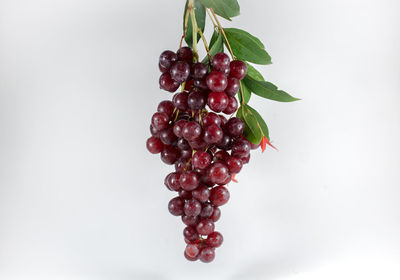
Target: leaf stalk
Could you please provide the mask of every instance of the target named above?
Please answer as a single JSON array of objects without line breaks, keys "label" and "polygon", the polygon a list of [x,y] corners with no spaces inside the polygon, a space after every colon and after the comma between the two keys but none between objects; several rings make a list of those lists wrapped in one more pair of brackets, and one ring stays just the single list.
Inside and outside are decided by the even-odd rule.
[{"label": "leaf stalk", "polygon": [[209,51],[210,51],[209,48],[207,41],[202,31],[200,30],[202,29],[198,29],[198,33],[199,33],[202,39],[204,46],[206,50],[209,61],[211,61],[211,57]]}]

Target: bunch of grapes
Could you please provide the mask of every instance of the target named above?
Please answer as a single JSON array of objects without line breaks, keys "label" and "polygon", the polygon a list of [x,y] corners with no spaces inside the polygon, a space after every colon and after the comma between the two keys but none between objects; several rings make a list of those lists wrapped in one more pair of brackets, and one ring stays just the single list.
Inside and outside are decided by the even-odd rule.
[{"label": "bunch of grapes", "polygon": [[215,256],[215,248],[221,246],[223,239],[222,233],[215,231],[215,223],[219,220],[221,213],[220,207],[228,202],[230,196],[227,186],[235,174],[240,172],[243,165],[248,163],[250,158],[250,150],[259,147],[246,140],[243,136],[245,125],[242,120],[233,116],[238,108],[238,102],[235,96],[238,92],[240,87],[239,81],[245,77],[247,70],[246,64],[238,60],[231,61],[228,55],[224,53],[216,53],[209,63],[193,62],[193,50],[188,47],[181,47],[177,52],[165,51],[160,55],[159,68],[162,73],[159,80],[160,88],[170,92],[175,92],[182,85],[182,91],[174,95],[171,101],[165,100],[158,105],[157,112],[152,115],[150,130],[152,135],[147,141],[147,149],[154,154],[161,153],[161,159],[164,163],[175,166],[175,171],[167,175],[164,181],[166,187],[171,191],[177,192],[177,196],[169,201],[168,207],[170,214],[181,217],[182,221],[186,226],[183,233],[186,244],[184,255],[191,262],[199,259],[203,262],[211,262]]}]

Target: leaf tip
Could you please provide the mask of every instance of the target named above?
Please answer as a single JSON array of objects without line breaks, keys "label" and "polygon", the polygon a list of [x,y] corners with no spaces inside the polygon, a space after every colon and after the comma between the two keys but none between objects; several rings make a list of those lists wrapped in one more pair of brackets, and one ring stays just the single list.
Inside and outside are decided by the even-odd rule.
[{"label": "leaf tip", "polygon": [[291,100],[286,101],[289,102],[293,102],[299,101],[303,100],[300,98],[292,97]]}]

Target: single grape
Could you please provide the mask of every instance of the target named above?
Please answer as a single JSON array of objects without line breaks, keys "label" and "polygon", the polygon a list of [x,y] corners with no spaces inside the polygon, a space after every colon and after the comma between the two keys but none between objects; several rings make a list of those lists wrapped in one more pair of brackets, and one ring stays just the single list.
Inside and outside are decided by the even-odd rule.
[{"label": "single grape", "polygon": [[234,117],[230,119],[229,120],[225,126],[225,130],[229,135],[233,137],[237,137],[243,134],[245,127],[245,125],[243,121],[239,118]]},{"label": "single grape", "polygon": [[189,216],[183,215],[181,218],[183,223],[188,226],[196,226],[198,224],[199,220],[199,216]]},{"label": "single grape", "polygon": [[210,247],[216,248],[217,247],[221,246],[221,245],[223,242],[223,237],[221,233],[217,232],[213,232],[209,234],[206,240],[206,244]]},{"label": "single grape", "polygon": [[163,100],[165,101],[161,101],[158,106],[157,111],[160,112],[164,113],[171,119],[173,113],[175,109],[175,107],[172,102],[168,100]]},{"label": "single grape", "polygon": [[239,138],[235,140],[232,146],[232,155],[238,156],[240,158],[245,157],[250,154],[251,146],[248,140],[240,138]]},{"label": "single grape", "polygon": [[192,63],[193,61],[193,52],[191,48],[189,47],[181,47],[177,52],[177,54],[178,60],[183,61],[187,61],[185,62]]},{"label": "single grape", "polygon": [[211,161],[212,159],[210,154],[206,152],[201,151],[197,151],[193,156],[192,159],[192,163],[194,168],[203,169],[207,168],[211,163]]},{"label": "single grape", "polygon": [[212,124],[217,124],[215,125],[220,126],[221,124],[221,119],[217,114],[212,112],[208,112],[205,117],[204,117],[202,121],[203,121],[203,126],[206,127]]},{"label": "single grape", "polygon": [[173,132],[172,126],[170,126],[165,129],[159,132],[161,133],[159,135],[161,142],[167,145],[171,145],[176,143],[178,138],[176,136]]},{"label": "single grape", "polygon": [[231,77],[230,76],[227,80],[227,86],[225,90],[225,91],[228,96],[235,96],[238,92],[240,88],[240,84],[238,79]]},{"label": "single grape", "polygon": [[220,142],[221,141],[223,137],[223,133],[222,129],[218,126],[214,124],[208,126],[205,130],[203,138],[206,143],[211,144],[216,144]]},{"label": "single grape", "polygon": [[243,164],[241,160],[238,158],[234,156],[230,156],[226,161],[226,163],[228,167],[231,174],[236,174],[240,172],[242,168]]},{"label": "single grape", "polygon": [[196,199],[201,202],[206,202],[209,198],[210,194],[210,190],[204,185],[199,185],[196,189],[192,191],[192,197]]},{"label": "single grape", "polygon": [[218,53],[216,54],[215,54],[212,60],[211,64],[213,68],[214,69],[218,71],[222,71],[229,68],[230,66],[230,59],[228,55],[224,53]]},{"label": "single grape", "polygon": [[204,220],[200,220],[196,227],[197,232],[202,235],[207,235],[214,231],[215,227],[214,222],[210,219],[202,219]]},{"label": "single grape", "polygon": [[171,51],[167,50],[160,55],[159,62],[159,64],[163,67],[169,69],[172,65],[172,64],[178,60],[178,58],[177,54]]},{"label": "single grape", "polygon": [[194,227],[190,227],[189,226],[185,227],[185,228],[183,232],[184,237],[190,241],[194,241],[198,239],[198,233]]},{"label": "single grape", "polygon": [[209,202],[205,202],[204,204],[203,202],[202,209],[200,215],[201,218],[206,219],[211,217],[214,211],[214,206]]},{"label": "single grape", "polygon": [[207,175],[210,179],[210,181],[216,184],[221,184],[227,180],[227,178],[230,178],[229,170],[227,166],[224,164],[220,162],[215,162],[208,167],[207,171]]},{"label": "single grape", "polygon": [[191,72],[193,78],[195,79],[199,79],[201,80],[205,78],[208,72],[207,66],[205,64],[201,63],[196,63],[192,65]]},{"label": "single grape", "polygon": [[228,105],[228,96],[223,92],[211,92],[208,97],[207,102],[207,104],[210,108],[212,110],[215,112],[221,112],[226,109],[226,108]]},{"label": "single grape", "polygon": [[204,94],[201,92],[197,91],[193,91],[189,94],[188,99],[188,107],[193,110],[200,110],[204,108],[205,106],[206,100],[205,102]]},{"label": "single grape", "polygon": [[228,83],[227,78],[222,72],[221,72],[214,71],[209,74],[208,75],[206,79],[206,83],[208,87],[211,91],[218,92],[223,92],[226,88]]},{"label": "single grape", "polygon": [[157,112],[153,114],[151,122],[152,127],[159,131],[163,130],[167,128],[169,123],[169,118],[167,114],[161,112]]},{"label": "single grape", "polygon": [[183,214],[183,210],[184,202],[180,197],[174,197],[176,198],[171,199],[168,205],[168,209],[171,214],[175,216],[180,216]]},{"label": "single grape", "polygon": [[178,93],[174,95],[173,99],[173,103],[176,108],[182,111],[186,111],[188,108],[187,99],[188,101],[188,93],[184,91],[179,93]]},{"label": "single grape", "polygon": [[193,259],[198,257],[198,256],[200,252],[200,251],[197,245],[193,244],[188,244],[185,249],[185,254],[189,257]]},{"label": "single grape", "polygon": [[217,186],[211,189],[210,200],[213,205],[217,206],[221,206],[227,203],[230,197],[229,191],[223,186]]},{"label": "single grape", "polygon": [[202,262],[207,263],[212,262],[214,260],[215,256],[215,252],[214,248],[207,247],[202,249],[199,255],[199,258]]},{"label": "single grape", "polygon": [[183,61],[177,61],[179,62],[175,62],[170,69],[170,74],[172,79],[179,83],[182,83],[186,81],[189,77],[190,73],[190,66],[187,62]]},{"label": "single grape", "polygon": [[201,125],[194,121],[189,121],[191,122],[187,122],[183,127],[182,134],[183,138],[184,138],[189,141],[193,141],[194,140],[200,136],[202,132],[202,130]]},{"label": "single grape", "polygon": [[148,149],[150,153],[154,154],[158,154],[159,153],[163,150],[164,146],[164,145],[161,141],[161,140],[153,136],[149,138],[148,139],[146,143],[147,149]]},{"label": "single grape", "polygon": [[193,258],[187,255],[186,251],[184,251],[184,256],[187,260],[192,261],[197,261],[199,258],[199,256]]},{"label": "single grape", "polygon": [[235,78],[239,80],[241,80],[245,77],[247,72],[247,68],[246,64],[242,61],[238,60],[235,60],[230,63],[230,76]]},{"label": "single grape", "polygon": [[185,215],[190,216],[197,216],[200,214],[201,210],[202,209],[201,204],[198,200],[194,199],[189,199],[191,200],[187,200],[184,205],[184,211]]},{"label": "single grape", "polygon": [[178,172],[172,172],[174,173],[170,173],[167,177],[168,183],[168,187],[169,185],[170,190],[175,191],[179,191],[180,189],[180,181],[179,183],[180,173]]},{"label": "single grape", "polygon": [[166,72],[161,75],[159,79],[159,85],[161,89],[171,92],[175,92],[179,87],[180,84],[172,78],[169,72]]},{"label": "single grape", "polygon": [[182,173],[180,177],[180,185],[182,189],[189,191],[191,191],[198,187],[199,183],[199,178],[197,174],[193,171],[187,171],[189,172]]},{"label": "single grape", "polygon": [[165,145],[162,152],[161,153],[161,160],[165,163],[171,165],[175,163],[178,158],[179,154],[179,152],[175,147],[167,145]]},{"label": "single grape", "polygon": [[238,108],[238,102],[236,98],[231,96],[229,96],[228,99],[228,104],[224,111],[222,112],[228,115],[230,115],[236,112]]}]

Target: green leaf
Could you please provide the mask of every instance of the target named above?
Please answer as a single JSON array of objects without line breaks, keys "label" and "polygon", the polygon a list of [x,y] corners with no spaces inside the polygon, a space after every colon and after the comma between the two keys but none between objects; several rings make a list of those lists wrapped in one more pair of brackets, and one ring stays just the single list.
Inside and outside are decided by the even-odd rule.
[{"label": "green leaf", "polygon": [[[223,52],[224,48],[223,47],[223,35],[220,33],[217,38],[213,45],[212,46],[209,51],[211,58],[217,53],[222,52]],[[208,54],[202,61],[202,63],[207,64],[208,62]]]},{"label": "green leaf", "polygon": [[258,81],[248,76],[246,76],[243,80],[244,82],[251,92],[255,93],[255,94],[265,98],[268,99],[281,102],[291,102],[295,101],[300,100],[300,99],[293,97],[286,92],[278,89],[276,86],[269,82],[263,81]]},{"label": "green leaf", "polygon": [[[240,81],[242,88],[243,92],[244,102],[245,103],[247,104],[249,101],[251,96],[251,92],[243,82],[244,81]],[[239,102],[242,103],[242,95],[240,89],[238,93]]]},{"label": "green leaf", "polygon": [[250,64],[246,62],[245,62],[247,66],[247,75],[254,79],[258,81],[263,81],[265,80],[261,73],[257,70]]},{"label": "green leaf", "polygon": [[[198,0],[194,0],[195,17],[197,22],[198,28],[203,32],[205,28],[206,16],[206,11],[204,5]],[[189,47],[192,47],[193,39],[192,28],[191,15],[189,14],[188,20],[188,24],[186,32],[185,40]],[[186,2],[184,13],[183,24],[183,30],[185,30],[185,18],[187,9],[188,1],[188,0]],[[197,36],[197,41],[199,41],[201,37],[198,33]]]},{"label": "green leaf", "polygon": [[266,65],[267,64],[271,64],[271,58],[266,51],[264,46],[259,39],[255,37],[247,32],[240,29],[232,28],[225,28],[224,30],[230,45],[235,56],[239,59],[244,60],[258,64]]},{"label": "green leaf", "polygon": [[247,106],[249,109],[253,114],[255,116],[260,127],[264,136],[269,140],[270,140],[269,134],[269,130],[267,125],[260,114],[253,108],[251,106],[247,105]]},{"label": "green leaf", "polygon": [[209,48],[211,49],[212,47],[215,43],[218,38],[219,34],[220,33],[214,30],[213,34],[212,35],[211,39],[209,43]]},{"label": "green leaf", "polygon": [[[252,65],[246,62],[245,62],[247,66],[247,73],[246,75],[258,81],[264,81],[264,79],[261,73],[255,69]],[[243,80],[241,81],[245,103],[249,103],[248,102],[251,96],[251,91],[247,85],[246,86],[245,80]],[[241,99],[240,92],[239,93],[239,99]]]},{"label": "green leaf", "polygon": [[245,104],[244,104],[238,109],[237,116],[237,117],[243,120],[245,124],[244,137],[245,135],[246,139],[250,141],[251,143],[258,144],[262,141],[263,133],[260,128],[256,117],[249,108],[249,106]]},{"label": "green leaf", "polygon": [[229,18],[237,16],[240,14],[240,7],[237,1],[238,0],[199,0],[202,4],[208,8],[212,8],[216,14],[228,20],[232,20]]}]

